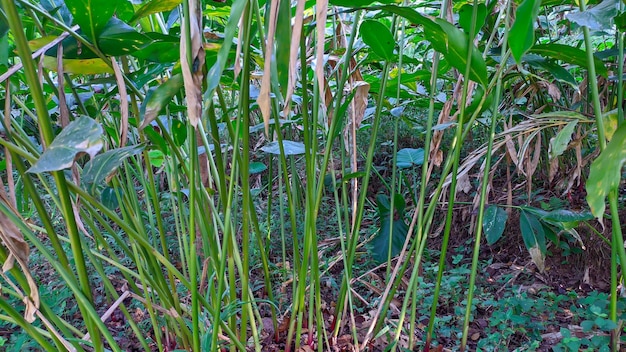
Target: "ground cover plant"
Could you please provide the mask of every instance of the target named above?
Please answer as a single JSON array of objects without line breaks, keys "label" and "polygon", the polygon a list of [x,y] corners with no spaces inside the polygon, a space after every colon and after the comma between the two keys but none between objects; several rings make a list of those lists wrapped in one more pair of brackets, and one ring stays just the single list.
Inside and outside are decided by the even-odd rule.
[{"label": "ground cover plant", "polygon": [[624,115],[624,3],[616,0],[584,2],[554,1],[260,0],[42,0],[0,0],[0,241],[0,347],[7,351],[439,351],[458,350],[495,351],[618,351],[624,342],[623,270],[626,263],[621,221],[624,217],[623,165],[626,158]]}]

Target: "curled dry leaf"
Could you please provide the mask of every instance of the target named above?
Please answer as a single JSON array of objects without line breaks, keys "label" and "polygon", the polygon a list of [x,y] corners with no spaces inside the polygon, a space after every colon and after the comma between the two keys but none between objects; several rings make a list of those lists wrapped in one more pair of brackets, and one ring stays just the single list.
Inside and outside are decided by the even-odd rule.
[{"label": "curled dry leaf", "polygon": [[[196,127],[201,117],[202,109],[202,67],[204,66],[206,53],[203,45],[202,18],[199,1],[189,1],[189,22],[190,28],[186,28],[186,21],[182,21],[183,25],[181,33],[180,49],[181,65],[181,69],[183,76],[189,120],[192,126]],[[188,38],[191,44],[191,63],[187,58],[187,44]]]},{"label": "curled dry leaf", "polygon": [[260,92],[257,101],[263,117],[266,135],[269,135],[269,126],[271,106],[270,89],[271,91],[271,80],[270,76],[271,72],[271,64],[274,48],[274,39],[276,30],[279,1],[275,0],[271,2],[270,9],[269,28],[267,36],[267,41],[265,55],[264,70],[262,79]]},{"label": "curled dry leaf", "polygon": [[4,273],[10,270],[14,267],[14,262],[17,261],[27,280],[30,292],[29,296],[24,297],[25,308],[24,317],[26,321],[31,322],[35,321],[35,315],[40,305],[39,295],[37,286],[27,266],[27,263],[30,251],[29,246],[24,239],[23,236],[17,227],[4,213],[0,211],[0,239],[9,252],[9,256],[3,264],[2,269]]}]

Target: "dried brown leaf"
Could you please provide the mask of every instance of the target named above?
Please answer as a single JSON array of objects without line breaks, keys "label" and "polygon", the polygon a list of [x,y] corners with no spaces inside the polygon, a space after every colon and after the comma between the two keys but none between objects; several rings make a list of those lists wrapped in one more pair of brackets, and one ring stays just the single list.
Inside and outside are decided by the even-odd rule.
[{"label": "dried brown leaf", "polygon": [[[186,21],[182,21],[180,47],[181,69],[183,76],[189,120],[192,126],[196,127],[201,117],[202,111],[202,80],[203,74],[202,67],[204,67],[206,53],[203,45],[202,22],[202,15],[199,1],[193,0],[189,2],[189,21],[190,29],[186,28]],[[191,63],[187,58],[187,43],[188,39],[191,43]]]},{"label": "dried brown leaf", "polygon": [[25,305],[24,317],[26,321],[31,322],[35,321],[35,314],[37,313],[40,303],[39,295],[37,286],[28,268],[27,264],[30,251],[29,246],[24,239],[22,234],[17,227],[4,213],[0,211],[0,239],[2,243],[7,249],[9,253],[7,260],[3,264],[2,269],[5,273],[13,268],[15,260],[17,261],[21,269],[27,280],[30,292],[29,296],[23,298]]},{"label": "dried brown leaf", "polygon": [[261,87],[257,102],[261,111],[264,123],[265,131],[266,135],[269,136],[269,128],[271,105],[270,91],[271,89],[271,64],[274,48],[274,39],[276,31],[276,27],[277,17],[280,0],[272,0],[270,6],[269,28],[267,35],[267,43],[265,49],[265,58],[263,76],[261,82]]}]

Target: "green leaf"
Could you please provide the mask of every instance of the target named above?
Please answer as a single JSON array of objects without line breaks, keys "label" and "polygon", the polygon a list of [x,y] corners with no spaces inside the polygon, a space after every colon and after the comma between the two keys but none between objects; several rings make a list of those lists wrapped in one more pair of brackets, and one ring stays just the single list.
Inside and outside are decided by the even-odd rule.
[{"label": "green leaf", "polygon": [[488,85],[486,64],[479,50],[474,45],[470,45],[468,36],[462,31],[453,25],[443,19],[437,18],[436,22],[447,35],[447,43],[446,50],[441,50],[444,48],[437,48],[433,42],[434,47],[442,53],[448,62],[462,73],[465,72],[469,50],[471,50],[471,54],[470,79],[481,84],[485,87]]},{"label": "green leaf", "polygon": [[63,0],[40,0],[39,2],[44,9],[48,11],[51,16],[59,20],[66,25],[71,26],[73,21],[72,15]]},{"label": "green leaf", "polygon": [[171,123],[171,132],[174,143],[178,146],[182,146],[186,140],[187,138],[188,130],[185,124],[181,121],[177,119],[173,119]]},{"label": "green leaf", "polygon": [[115,173],[124,160],[129,157],[141,153],[144,147],[141,145],[135,145],[111,150],[98,155],[85,164],[81,178],[83,186],[89,187],[88,191],[93,194],[94,194],[98,185]]},{"label": "green leaf", "polygon": [[[474,7],[470,4],[464,4],[459,10],[459,23],[463,29],[466,34],[469,34],[472,22],[473,17],[473,13]],[[474,36],[479,33],[480,29],[484,26],[487,13],[487,8],[485,4],[480,3],[476,9],[477,13],[476,23],[474,32]]]},{"label": "green leaf", "polygon": [[4,12],[2,8],[0,6],[0,37],[3,37],[8,33],[9,29],[8,21]]},{"label": "green leaf", "polygon": [[[283,140],[283,147],[285,155],[297,155],[305,153],[305,146],[302,142],[298,142],[287,140]],[[267,145],[260,148],[263,151],[267,153],[276,155],[280,155],[280,149],[278,141],[273,141]]]},{"label": "green leaf", "polygon": [[409,167],[422,165],[424,161],[424,150],[421,148],[416,149],[410,148],[403,148],[397,152],[396,160],[396,164],[398,168],[409,168]]},{"label": "green leaf", "polygon": [[75,23],[79,25],[81,29],[86,35],[92,43],[97,43],[97,40],[100,34],[114,14],[117,4],[117,0],[64,0],[73,17]]},{"label": "green leaf", "polygon": [[142,49],[153,41],[145,35],[138,32],[127,24],[116,18],[112,18],[103,29],[98,39],[98,46],[103,53],[109,56],[119,56],[132,53]]},{"label": "green leaf", "polygon": [[569,71],[564,68],[553,61],[549,60],[537,55],[532,54],[528,54],[523,57],[525,62],[535,68],[544,70],[551,74],[554,78],[560,81],[568,84],[573,87],[577,87],[578,83]]},{"label": "green leaf", "polygon": [[582,327],[583,332],[587,332],[591,331],[594,327],[595,325],[594,321],[590,320],[585,320],[580,323],[581,329]]},{"label": "green leaf", "polygon": [[348,7],[354,8],[367,6],[375,2],[386,4],[401,3],[401,0],[330,0],[329,3],[335,6]]},{"label": "green leaf", "polygon": [[163,152],[159,150],[150,150],[148,153],[149,161],[152,166],[157,168],[162,166],[165,160],[165,156]]},{"label": "green leaf", "polygon": [[395,41],[388,27],[378,21],[370,20],[364,20],[359,29],[364,43],[367,44],[374,53],[387,61],[393,58],[393,53],[395,46]]},{"label": "green leaf", "polygon": [[573,120],[575,121],[571,121],[554,136],[550,139],[549,146],[549,157],[551,160],[563,154],[569,144],[571,140],[572,135],[579,121]]},{"label": "green leaf", "polygon": [[598,31],[611,30],[613,27],[613,19],[618,13],[619,0],[605,0],[591,8],[589,8],[583,12],[578,11],[567,14],[566,17],[569,21],[573,22],[580,26],[585,26],[594,31]]},{"label": "green leaf", "polygon": [[[389,254],[389,247],[391,243],[391,256],[394,257],[399,254],[405,242],[409,227],[404,220],[405,209],[406,205],[402,195],[398,194],[394,195],[394,215],[391,214],[391,206],[389,198],[385,195],[377,195],[377,200],[379,220],[380,227],[377,234],[373,237],[368,246],[372,254],[373,259],[379,263],[387,261]],[[393,229],[389,228],[393,219]]]},{"label": "green leaf", "polygon": [[553,223],[578,223],[578,222],[591,220],[595,217],[589,212],[577,212],[565,209],[552,210],[554,211],[546,212],[541,218],[542,220],[547,221]]},{"label": "green leaf", "polygon": [[260,162],[251,162],[249,166],[249,172],[251,175],[260,173],[266,170],[268,168],[267,167],[264,163]]},{"label": "green leaf", "polygon": [[57,171],[69,168],[73,165],[75,159],[79,154],[86,153],[92,158],[103,148],[103,142],[102,138],[103,132],[101,125],[94,120],[85,116],[81,116],[66,126],[40,157],[38,161],[27,171],[31,173],[39,173],[49,171]]},{"label": "green leaf", "polygon": [[170,11],[182,3],[182,0],[152,0],[142,4],[142,5],[135,13],[129,22],[133,22],[144,17],[154,14],[162,12]]},{"label": "green leaf", "polygon": [[142,129],[151,123],[158,115],[166,105],[168,105],[172,98],[180,91],[184,84],[182,74],[178,74],[173,76],[167,81],[148,93],[140,108],[140,114],[142,117],[142,122],[139,128]]},{"label": "green leaf", "polygon": [[287,94],[287,89],[289,77],[291,40],[292,32],[291,22],[292,18],[291,11],[291,1],[281,1],[277,18],[275,39],[276,41],[276,50],[274,54],[277,72],[276,77],[283,96]]},{"label": "green leaf", "polygon": [[166,63],[177,62],[180,58],[180,39],[173,35],[169,35],[158,33],[154,33],[145,33],[146,37],[150,38],[150,42],[140,50],[134,52],[130,55],[143,59],[155,62]]},{"label": "green leaf", "polygon": [[[560,60],[567,63],[579,66],[583,68],[587,68],[587,57],[585,51],[569,45],[554,43],[546,44],[535,45],[529,52],[537,54],[542,56]],[[607,70],[603,62],[599,59],[594,57],[594,62],[596,70],[596,73],[605,77],[607,76]]]},{"label": "green leaf", "polygon": [[229,19],[224,30],[224,41],[216,57],[216,60],[209,70],[207,76],[208,77],[207,88],[204,94],[204,100],[207,101],[211,99],[219,83],[230,53],[230,49],[233,43],[233,39],[238,30],[239,20],[248,1],[244,0],[234,0],[231,9]]},{"label": "green leaf", "polygon": [[495,205],[490,205],[485,211],[483,223],[482,225],[486,238],[488,244],[491,245],[495,244],[503,235],[508,216],[507,212],[503,209]]},{"label": "green leaf", "polygon": [[438,52],[443,53],[448,51],[447,46],[447,34],[441,27],[441,26],[429,18],[424,16],[411,8],[392,5],[378,6],[374,9],[379,9],[388,12],[393,13],[406,19],[413,24],[423,26],[425,39],[429,41]]},{"label": "green leaf", "polygon": [[543,271],[545,267],[544,261],[546,250],[546,238],[543,226],[537,217],[530,212],[523,209],[520,212],[520,227],[523,240],[526,247],[531,255],[533,261],[539,270]]},{"label": "green leaf", "polygon": [[109,209],[114,210],[118,208],[119,206],[119,202],[117,196],[116,191],[121,193],[120,194],[124,193],[122,188],[120,188],[116,189],[111,187],[107,187],[102,190],[101,195],[101,201],[103,205]]},{"label": "green leaf", "polygon": [[521,63],[521,58],[533,45],[535,40],[534,31],[534,24],[540,11],[541,0],[524,0],[519,6],[516,11],[515,21],[508,35],[511,52],[517,63]]},{"label": "green leaf", "polygon": [[605,199],[609,193],[618,189],[621,178],[621,171],[622,167],[626,161],[626,124],[622,124],[617,130],[608,145],[594,161],[591,166],[589,176],[586,183],[587,194],[586,199],[590,207],[592,214],[601,221],[605,210]]}]

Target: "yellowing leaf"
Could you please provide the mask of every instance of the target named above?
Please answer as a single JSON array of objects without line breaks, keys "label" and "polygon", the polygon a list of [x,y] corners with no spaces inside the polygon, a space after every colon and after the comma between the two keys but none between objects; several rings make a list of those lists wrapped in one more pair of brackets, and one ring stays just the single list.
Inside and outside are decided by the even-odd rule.
[{"label": "yellowing leaf", "polygon": [[[109,74],[114,73],[113,69],[103,60],[99,58],[92,59],[63,59],[63,69],[65,73],[73,74],[90,75],[110,73]],[[56,58],[47,56],[44,56],[44,67],[52,71],[57,71],[57,67]]]}]

